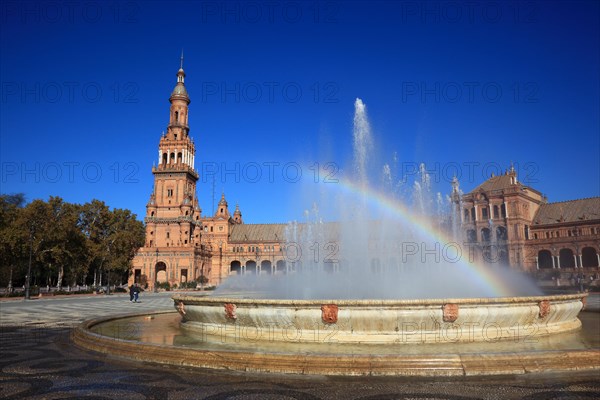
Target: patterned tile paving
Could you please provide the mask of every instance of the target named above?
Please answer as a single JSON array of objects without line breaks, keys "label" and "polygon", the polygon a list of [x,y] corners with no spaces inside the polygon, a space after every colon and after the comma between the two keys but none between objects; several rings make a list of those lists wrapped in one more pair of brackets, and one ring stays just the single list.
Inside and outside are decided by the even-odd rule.
[{"label": "patterned tile paving", "polygon": [[600,399],[600,377],[598,373],[566,375],[536,375],[500,378],[438,379],[354,377],[314,377],[255,374],[182,368],[122,361],[84,351],[73,346],[69,338],[70,327],[84,319],[123,313],[172,309],[169,294],[143,294],[140,303],[133,304],[123,295],[9,301],[0,301],[0,398],[9,399],[241,399],[350,399],[354,400],[395,399],[442,399],[455,400],[478,399]]}]

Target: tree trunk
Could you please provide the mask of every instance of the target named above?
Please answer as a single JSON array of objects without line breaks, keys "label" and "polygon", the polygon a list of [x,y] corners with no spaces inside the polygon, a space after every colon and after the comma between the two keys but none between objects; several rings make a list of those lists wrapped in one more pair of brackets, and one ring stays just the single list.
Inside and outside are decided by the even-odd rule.
[{"label": "tree trunk", "polygon": [[11,293],[13,292],[13,285],[12,283],[13,267],[11,263],[10,268],[10,272],[8,286],[8,292]]},{"label": "tree trunk", "polygon": [[57,289],[59,289],[60,290],[62,286],[62,282],[64,273],[64,269],[62,265],[62,263],[59,267],[58,272],[57,285]]}]

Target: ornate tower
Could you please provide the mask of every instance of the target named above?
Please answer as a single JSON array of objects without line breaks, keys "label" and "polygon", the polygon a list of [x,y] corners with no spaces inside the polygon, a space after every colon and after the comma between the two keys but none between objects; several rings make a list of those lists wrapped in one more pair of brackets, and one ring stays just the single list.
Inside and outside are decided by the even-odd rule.
[{"label": "ornate tower", "polygon": [[196,183],[200,177],[194,169],[195,146],[189,135],[188,110],[190,99],[185,86],[185,73],[183,69],[183,53],[180,68],[177,73],[177,83],[169,98],[170,104],[169,121],[166,132],[161,137],[159,143],[158,165],[153,167],[154,185],[147,207],[146,221],[146,245],[139,250],[134,261],[134,275],[132,280],[139,282],[145,281],[152,288],[156,282],[168,282],[172,285],[196,279],[210,271],[210,250],[201,244],[201,210],[198,204],[196,193]]},{"label": "ornate tower", "polygon": [[163,225],[169,220],[178,219],[177,226],[172,226],[168,223],[163,235],[159,234],[160,229],[153,234],[146,235],[156,246],[183,246],[192,244],[195,238],[194,234],[196,217],[199,217],[200,209],[197,203],[196,194],[196,183],[198,179],[198,175],[194,168],[195,146],[189,135],[188,110],[190,99],[184,84],[185,73],[182,67],[183,61],[183,56],[181,66],[177,74],[177,83],[170,97],[170,116],[166,134],[162,135],[159,144],[159,153],[158,166],[153,168],[154,180],[154,189],[147,207],[148,229],[154,224]]},{"label": "ornate tower", "polygon": [[234,223],[238,224],[242,224],[243,222],[242,218],[242,214],[239,208],[239,206],[240,205],[236,204],[236,208],[234,212],[234,216],[233,217]]}]

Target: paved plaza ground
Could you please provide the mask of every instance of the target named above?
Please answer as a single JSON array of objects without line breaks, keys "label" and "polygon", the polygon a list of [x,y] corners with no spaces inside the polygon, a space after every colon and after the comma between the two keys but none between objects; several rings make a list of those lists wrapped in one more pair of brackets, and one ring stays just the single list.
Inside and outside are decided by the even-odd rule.
[{"label": "paved plaza ground", "polygon": [[[0,300],[0,398],[11,399],[289,399],[544,399],[600,399],[600,372],[591,372],[554,375],[542,374],[509,377],[447,378],[341,377],[297,376],[247,373],[193,369],[123,361],[79,349],[72,344],[69,337],[71,328],[86,319],[121,314],[174,309],[169,293],[142,293],[141,303],[130,303],[128,295],[123,294],[88,296],[71,296],[28,300]],[[594,313],[593,318],[599,318],[600,296],[592,294],[588,301],[588,313]]]}]

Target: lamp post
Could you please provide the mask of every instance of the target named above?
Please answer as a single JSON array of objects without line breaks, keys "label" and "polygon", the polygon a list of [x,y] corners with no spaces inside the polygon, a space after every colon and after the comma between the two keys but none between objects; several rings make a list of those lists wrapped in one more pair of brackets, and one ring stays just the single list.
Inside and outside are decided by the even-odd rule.
[{"label": "lamp post", "polygon": [[259,262],[259,251],[260,251],[258,246],[256,246],[255,249],[256,268],[256,270],[257,275],[260,275],[262,272],[262,268]]},{"label": "lamp post", "polygon": [[30,227],[30,250],[29,257],[28,270],[26,278],[25,299],[28,300],[30,299],[30,285],[31,271],[32,261],[33,247],[34,229],[32,224]]},{"label": "lamp post", "polygon": [[223,244],[223,240],[219,240],[218,244],[219,246],[219,271],[218,282],[219,286],[221,282],[222,270],[222,262],[223,254],[222,250]]},{"label": "lamp post", "polygon": [[204,278],[205,280],[204,271],[204,267],[206,259],[205,256],[204,249],[201,249],[201,268],[200,283],[200,287],[201,291],[204,291]]},{"label": "lamp post", "polygon": [[158,264],[159,250],[157,246],[156,251],[156,260],[154,270],[154,279],[153,292],[156,293],[158,292],[157,283],[157,266]]},{"label": "lamp post", "polygon": [[[107,290],[106,294],[109,295],[110,295],[110,276],[111,268],[107,268]],[[116,239],[115,237],[107,246],[107,252],[109,256],[111,247]]]}]

